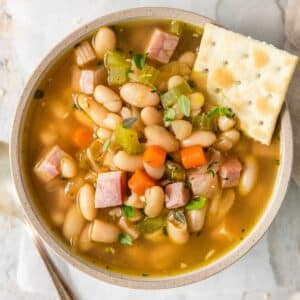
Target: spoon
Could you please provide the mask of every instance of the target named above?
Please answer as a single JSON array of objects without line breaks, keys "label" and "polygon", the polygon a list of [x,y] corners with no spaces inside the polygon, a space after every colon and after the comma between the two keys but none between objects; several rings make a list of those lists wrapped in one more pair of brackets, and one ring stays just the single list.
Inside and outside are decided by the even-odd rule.
[{"label": "spoon", "polygon": [[[61,300],[72,300],[73,298],[68,288],[62,278],[59,272],[55,266],[46,249],[42,241],[36,231],[30,223],[24,213],[22,212],[21,207],[17,207],[13,201],[8,201],[0,203],[0,213],[4,215],[17,218],[22,221],[26,228],[41,258],[56,289],[58,295]],[[0,191],[3,192],[6,197],[1,197],[2,199],[6,198],[8,199],[12,197],[12,193],[10,193],[11,187],[13,184],[10,177],[8,148],[7,144],[0,142],[0,183],[4,186],[0,186]]]}]

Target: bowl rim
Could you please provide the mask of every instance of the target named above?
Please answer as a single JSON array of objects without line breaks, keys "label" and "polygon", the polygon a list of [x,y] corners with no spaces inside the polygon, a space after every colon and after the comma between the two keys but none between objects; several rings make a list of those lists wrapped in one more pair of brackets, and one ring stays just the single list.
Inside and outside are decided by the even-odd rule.
[{"label": "bowl rim", "polygon": [[213,20],[192,12],[174,8],[164,7],[142,7],[123,10],[101,16],[77,29],[68,35],[61,41],[43,58],[30,77],[25,86],[16,110],[11,132],[9,152],[11,171],[18,198],[25,214],[34,229],[46,244],[63,260],[79,270],[95,278],[105,282],[125,287],[144,289],[157,289],[178,287],[205,279],[221,271],[235,262],[248,252],[262,237],[274,219],[282,203],[287,190],[292,169],[293,149],[292,129],[290,116],[286,104],[282,109],[280,117],[281,132],[280,130],[281,158],[278,173],[271,198],[260,218],[245,239],[224,255],[203,267],[181,274],[163,277],[140,277],[117,273],[97,267],[71,252],[64,245],[51,231],[39,215],[36,208],[30,198],[30,192],[26,186],[22,164],[22,136],[24,129],[26,112],[34,92],[47,72],[60,57],[81,40],[88,36],[101,26],[132,19],[146,18],[161,19],[178,19],[193,24],[203,26],[206,22],[215,23]]}]

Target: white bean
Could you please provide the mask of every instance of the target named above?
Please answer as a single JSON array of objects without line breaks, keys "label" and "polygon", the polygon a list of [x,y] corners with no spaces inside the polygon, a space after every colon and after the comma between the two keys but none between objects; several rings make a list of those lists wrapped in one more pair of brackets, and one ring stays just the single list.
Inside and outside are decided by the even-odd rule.
[{"label": "white bean", "polygon": [[105,155],[104,157],[103,164],[104,167],[108,167],[111,170],[118,170],[118,167],[115,165],[114,160],[114,152],[113,152],[109,150],[108,150]]},{"label": "white bean", "polygon": [[200,130],[193,133],[187,138],[182,141],[182,147],[187,147],[192,146],[199,145],[203,147],[208,147],[212,145],[216,140],[216,136],[213,132],[209,131],[200,131]]},{"label": "white bean", "polygon": [[154,217],[158,216],[161,212],[164,206],[164,202],[165,196],[163,189],[159,186],[154,186],[152,187],[147,189],[145,193],[145,199],[146,205],[144,209],[145,214],[150,217]]},{"label": "white bean", "polygon": [[156,106],[160,101],[159,95],[156,93],[152,92],[152,88],[148,86],[138,83],[127,83],[122,86],[120,90],[120,94],[124,101],[134,106],[142,108],[144,107],[151,106]]},{"label": "white bean", "polygon": [[85,183],[79,190],[77,196],[77,200],[82,214],[84,218],[90,221],[91,221],[95,218],[97,214],[97,210],[95,207],[94,199],[95,191],[92,185],[88,183]]},{"label": "white bean", "polygon": [[51,221],[55,226],[60,227],[61,227],[64,222],[65,216],[65,212],[63,210],[55,208],[50,210],[49,215]]},{"label": "white bean", "polygon": [[180,56],[178,60],[180,63],[184,63],[188,65],[191,69],[194,65],[194,63],[196,58],[196,54],[194,52],[190,51],[187,51],[180,55]]},{"label": "white bean", "polygon": [[138,238],[139,237],[139,233],[135,227],[135,225],[130,222],[126,217],[121,217],[119,221],[119,225],[122,230],[126,233],[130,235],[134,240]]},{"label": "white bean", "polygon": [[85,222],[83,217],[77,205],[73,204],[68,211],[65,217],[65,220],[63,226],[62,232],[66,239],[70,241],[79,237],[79,235],[81,232]]},{"label": "white bean", "polygon": [[258,165],[257,161],[255,157],[251,155],[249,155],[243,160],[244,164],[244,165],[240,179],[238,189],[239,193],[241,196],[245,196],[249,194],[251,192],[255,185],[257,180],[258,174]]},{"label": "white bean", "polygon": [[93,221],[91,229],[91,240],[96,242],[109,243],[113,243],[117,241],[120,233],[120,230],[116,225],[97,219]]},{"label": "white bean", "polygon": [[180,140],[183,140],[187,138],[191,135],[192,131],[192,125],[190,122],[183,120],[176,120],[171,122],[171,126],[172,130],[175,135],[176,138]]},{"label": "white bean", "polygon": [[102,140],[105,140],[111,138],[113,132],[112,131],[112,130],[104,128],[98,128],[96,133],[98,137]]},{"label": "white bean", "polygon": [[120,151],[116,153],[113,159],[114,164],[120,169],[124,171],[133,172],[134,172],[139,169],[143,169],[143,156],[141,155],[130,155],[124,151]]},{"label": "white bean", "polygon": [[144,108],[141,111],[141,118],[143,122],[146,126],[153,125],[162,125],[163,123],[163,117],[162,112],[153,107],[149,106]]},{"label": "white bean", "polygon": [[147,144],[150,145],[158,145],[165,149],[168,152],[172,152],[177,151],[179,147],[179,143],[176,139],[168,130],[161,126],[155,125],[150,125],[152,126],[147,126],[144,131],[145,136],[147,139]]},{"label": "white bean", "polygon": [[218,119],[218,126],[221,131],[226,131],[232,128],[236,123],[235,119],[234,118],[230,118],[226,116],[220,116]]},{"label": "white bean", "polygon": [[98,58],[103,59],[106,52],[115,49],[116,45],[116,36],[113,30],[107,27],[101,27],[95,35],[92,42],[94,48]]},{"label": "white bean", "polygon": [[200,231],[203,227],[204,226],[205,218],[207,210],[207,204],[204,208],[195,210],[190,210],[186,212],[186,216],[190,232],[196,232]]},{"label": "white bean", "polygon": [[106,117],[103,120],[103,126],[107,128],[112,130],[116,129],[117,126],[122,123],[122,117],[115,113],[108,113]]},{"label": "white bean", "polygon": [[184,244],[188,241],[189,237],[189,234],[187,224],[186,222],[182,223],[181,223],[177,221],[173,218],[168,217],[167,224],[167,232],[169,237],[171,241],[177,244]]},{"label": "white bean", "polygon": [[144,208],[145,204],[145,201],[143,201],[142,197],[141,197],[135,193],[132,193],[127,199],[124,203],[127,205],[131,206],[135,208]]},{"label": "white bean", "polygon": [[164,175],[165,167],[164,165],[160,166],[162,167],[154,168],[145,162],[143,162],[143,165],[146,172],[149,176],[153,178],[158,180],[159,179]]},{"label": "white bean", "polygon": [[91,240],[90,236],[91,226],[91,222],[84,227],[84,228],[81,234],[80,235],[78,242],[78,246],[79,250],[83,252],[87,252],[91,250],[95,245]]},{"label": "white bean", "polygon": [[215,148],[223,152],[229,151],[233,146],[232,142],[228,139],[226,138],[220,138],[215,142],[214,146]]},{"label": "white bean", "polygon": [[100,103],[111,112],[118,112],[120,111],[122,106],[122,102],[120,97],[116,92],[109,88],[103,85],[97,85],[94,91],[94,97],[96,101]]},{"label": "white bean", "polygon": [[231,130],[226,131],[221,134],[221,137],[223,137],[230,140],[234,146],[239,140],[240,138],[240,133],[239,131],[235,129],[231,129]]},{"label": "white bean", "polygon": [[168,81],[168,90],[170,90],[176,86],[177,86],[184,82],[184,78],[183,77],[178,75],[173,75],[175,76],[171,76]]},{"label": "white bean", "polygon": [[61,176],[64,178],[72,178],[76,176],[77,174],[77,168],[76,161],[70,156],[66,156],[61,159],[60,164]]}]

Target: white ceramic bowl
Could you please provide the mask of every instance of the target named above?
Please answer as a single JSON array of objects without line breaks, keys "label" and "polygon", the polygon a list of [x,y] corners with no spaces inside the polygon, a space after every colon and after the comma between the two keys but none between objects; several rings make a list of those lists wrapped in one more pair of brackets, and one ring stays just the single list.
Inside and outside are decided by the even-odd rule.
[{"label": "white ceramic bowl", "polygon": [[90,35],[100,26],[131,19],[145,18],[168,19],[177,19],[200,26],[213,21],[207,18],[191,12],[170,8],[135,8],[106,15],[97,19],[75,31],[68,36],[56,46],[50,52],[42,61],[36,69],[27,83],[17,109],[13,126],[10,145],[10,156],[11,168],[15,184],[20,201],[28,218],[44,242],[49,246],[64,260],[80,270],[98,279],[121,286],[136,288],[171,288],[199,281],[219,272],[236,261],[258,242],[270,225],[279,210],[287,190],[291,172],[293,152],[292,135],[290,117],[286,106],[284,106],[280,117],[281,130],[280,132],[281,158],[278,174],[272,195],[262,216],[249,235],[232,250],[220,258],[206,266],[187,273],[174,276],[155,278],[133,277],[128,275],[115,273],[95,266],[70,252],[64,244],[52,233],[38,213],[37,209],[31,200],[31,196],[24,179],[24,167],[22,157],[22,139],[28,108],[34,92],[47,72],[60,57],[81,40]]}]

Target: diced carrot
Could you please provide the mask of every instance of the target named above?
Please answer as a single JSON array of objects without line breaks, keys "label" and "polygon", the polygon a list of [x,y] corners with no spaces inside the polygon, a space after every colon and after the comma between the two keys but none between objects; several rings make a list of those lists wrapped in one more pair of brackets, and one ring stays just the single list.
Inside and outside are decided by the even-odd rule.
[{"label": "diced carrot", "polygon": [[152,167],[154,168],[158,168],[162,166],[164,164],[166,157],[166,152],[162,147],[154,145],[147,147],[146,151],[145,151],[143,156],[143,160]]},{"label": "diced carrot", "polygon": [[183,166],[188,169],[200,166],[207,164],[207,160],[204,152],[202,147],[200,146],[192,146],[184,148],[181,151],[181,158]]},{"label": "diced carrot", "polygon": [[145,172],[141,170],[137,170],[128,181],[128,185],[132,192],[142,196],[145,193],[146,189],[147,189],[155,185],[155,181],[150,178]]},{"label": "diced carrot", "polygon": [[80,148],[84,148],[88,146],[92,140],[93,136],[93,131],[86,127],[79,127],[75,129],[72,135],[72,141],[75,146]]}]

